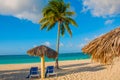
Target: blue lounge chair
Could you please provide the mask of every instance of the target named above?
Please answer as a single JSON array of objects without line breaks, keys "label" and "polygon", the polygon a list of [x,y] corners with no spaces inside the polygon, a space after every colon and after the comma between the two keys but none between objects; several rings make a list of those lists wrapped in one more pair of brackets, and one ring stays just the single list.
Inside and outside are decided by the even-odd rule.
[{"label": "blue lounge chair", "polygon": [[38,71],[38,67],[31,67],[30,72],[30,73],[27,78],[35,77],[39,77],[40,75]]},{"label": "blue lounge chair", "polygon": [[46,70],[45,77],[49,77],[51,75],[56,75],[57,77],[57,75],[54,71],[54,66],[47,66]]}]

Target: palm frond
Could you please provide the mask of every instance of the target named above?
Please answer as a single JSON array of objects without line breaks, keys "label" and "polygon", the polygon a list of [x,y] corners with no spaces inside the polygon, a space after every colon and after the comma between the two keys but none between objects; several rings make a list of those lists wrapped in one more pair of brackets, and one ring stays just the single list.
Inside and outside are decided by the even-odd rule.
[{"label": "palm frond", "polygon": [[44,17],[40,19],[39,23],[41,23],[46,22],[47,18],[48,17]]},{"label": "palm frond", "polygon": [[76,22],[71,18],[70,17],[66,17],[65,19],[74,26],[78,27],[76,26],[78,26]]},{"label": "palm frond", "polygon": [[49,6],[45,6],[47,7],[44,7],[42,11],[43,15],[44,16],[51,11],[51,7]]},{"label": "palm frond", "polygon": [[67,31],[70,35],[72,38],[72,32],[69,26],[69,23],[65,22],[65,27]]},{"label": "palm frond", "polygon": [[66,10],[70,8],[70,4],[68,3],[69,4],[65,4],[63,1],[62,9],[62,13],[68,11]]},{"label": "palm frond", "polygon": [[56,0],[52,0],[54,1],[49,2],[49,6],[51,6],[53,8],[57,9],[59,4],[60,3]]},{"label": "palm frond", "polygon": [[61,30],[61,35],[64,36],[65,32],[65,28],[64,24],[61,24],[61,25],[60,29],[61,27],[60,32]]},{"label": "palm frond", "polygon": [[72,12],[65,12],[64,15],[68,16],[72,16],[76,13],[74,12],[70,11]]},{"label": "palm frond", "polygon": [[47,28],[47,31],[51,30],[54,26],[55,26],[56,22],[51,23]]},{"label": "palm frond", "polygon": [[67,3],[67,4],[63,1],[65,0],[49,0],[48,5],[44,7],[42,11],[43,17],[39,22],[41,25],[41,29],[47,28],[47,31],[51,30],[53,28],[57,22],[61,22],[60,26],[61,34],[63,37],[65,33],[65,30],[67,30],[67,31],[70,35],[71,37],[72,35],[72,31],[70,29],[69,24],[72,24],[73,26],[77,26],[77,23],[71,18],[69,18],[75,14],[75,12],[67,10],[70,8],[70,3]]},{"label": "palm frond", "polygon": [[41,25],[40,29],[42,30],[48,26],[49,24],[48,20],[47,22],[45,22]]},{"label": "palm frond", "polygon": [[70,8],[70,3],[67,3],[66,6],[66,8]]}]

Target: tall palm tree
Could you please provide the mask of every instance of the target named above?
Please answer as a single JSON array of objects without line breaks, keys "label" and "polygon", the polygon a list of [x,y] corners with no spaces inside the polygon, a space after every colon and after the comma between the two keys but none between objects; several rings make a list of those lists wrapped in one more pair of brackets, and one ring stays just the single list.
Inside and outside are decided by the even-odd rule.
[{"label": "tall palm tree", "polygon": [[[47,3],[49,4],[43,8],[42,13],[43,14],[43,18],[40,19],[39,23],[41,24],[41,28],[40,29],[42,30],[46,28],[47,30],[48,31],[52,29],[54,27],[55,27],[56,24],[58,24],[58,27],[57,40],[56,50],[59,54],[59,47],[60,37],[60,33],[63,37],[65,32],[67,29],[67,31],[70,35],[71,36],[72,36],[72,32],[69,25],[72,24],[72,25],[77,27],[77,26],[76,22],[70,17],[72,16],[76,13],[72,11],[69,11],[70,5],[69,3],[65,4],[63,0],[51,0]],[[55,67],[58,68],[59,68],[58,63],[58,56],[56,59]]]}]

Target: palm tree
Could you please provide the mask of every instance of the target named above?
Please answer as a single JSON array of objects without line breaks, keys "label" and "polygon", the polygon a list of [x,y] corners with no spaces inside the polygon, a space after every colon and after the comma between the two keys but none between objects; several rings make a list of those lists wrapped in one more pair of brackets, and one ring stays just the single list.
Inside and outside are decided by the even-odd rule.
[{"label": "palm tree", "polygon": [[[72,36],[72,32],[69,25],[72,24],[72,25],[77,27],[77,26],[76,22],[70,17],[72,16],[76,13],[72,11],[67,10],[70,8],[70,4],[68,2],[67,4],[63,2],[65,1],[61,0],[50,0],[48,3],[48,5],[44,7],[42,11],[43,17],[39,22],[41,24],[41,28],[40,29],[42,30],[46,28],[47,30],[48,31],[52,29],[54,27],[55,27],[56,24],[58,24],[58,27],[57,40],[56,50],[59,54],[59,47],[60,37],[60,33],[63,37],[65,32],[67,29],[67,31],[70,35],[71,36]],[[55,66],[58,70],[59,67],[58,62],[58,58],[57,56]]]}]

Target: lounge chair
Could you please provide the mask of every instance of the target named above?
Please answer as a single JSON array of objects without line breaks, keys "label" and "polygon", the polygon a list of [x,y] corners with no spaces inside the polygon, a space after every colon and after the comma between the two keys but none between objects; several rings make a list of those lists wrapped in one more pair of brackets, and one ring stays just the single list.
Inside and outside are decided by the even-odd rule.
[{"label": "lounge chair", "polygon": [[48,77],[52,75],[58,76],[57,75],[54,71],[54,66],[47,66],[46,70],[45,77]]},{"label": "lounge chair", "polygon": [[40,75],[38,71],[38,67],[31,67],[30,72],[30,73],[27,78],[35,77],[39,77]]}]

